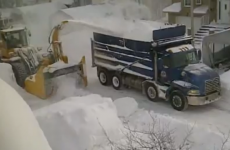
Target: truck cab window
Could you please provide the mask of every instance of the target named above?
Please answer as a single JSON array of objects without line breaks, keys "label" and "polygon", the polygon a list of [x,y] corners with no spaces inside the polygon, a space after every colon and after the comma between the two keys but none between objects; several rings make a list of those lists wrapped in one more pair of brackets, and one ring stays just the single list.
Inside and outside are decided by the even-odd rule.
[{"label": "truck cab window", "polygon": [[172,66],[175,67],[182,67],[186,66],[190,64],[198,63],[199,61],[199,60],[195,51],[191,51],[187,52],[182,52],[173,54],[171,58],[172,60]]}]

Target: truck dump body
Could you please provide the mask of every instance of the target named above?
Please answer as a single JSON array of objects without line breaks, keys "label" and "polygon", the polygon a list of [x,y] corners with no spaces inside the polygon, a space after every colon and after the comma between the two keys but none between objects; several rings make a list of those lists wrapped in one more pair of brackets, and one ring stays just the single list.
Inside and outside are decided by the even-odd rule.
[{"label": "truck dump body", "polygon": [[[99,66],[109,68],[112,70],[122,70],[123,72],[144,77],[148,79],[154,79],[154,71],[153,52],[152,41],[140,41],[107,35],[99,33],[93,33],[93,40],[91,40],[92,48],[92,54],[93,66]],[[179,27],[166,28],[168,29],[154,30],[153,33],[153,40],[156,41],[163,46],[165,41],[166,43],[169,36],[171,41],[171,38],[180,36],[184,34],[185,26],[177,26]]]},{"label": "truck dump body", "polygon": [[92,41],[93,49],[94,65],[104,66],[106,65],[112,70],[120,70],[124,69],[123,71],[127,73],[134,74],[141,74],[141,75],[146,77],[147,78],[152,78],[154,74],[153,71],[153,65],[152,60],[150,57],[150,47],[151,43],[149,42],[136,41],[127,39],[124,39],[107,35],[105,35],[98,33],[94,33],[94,41]]}]

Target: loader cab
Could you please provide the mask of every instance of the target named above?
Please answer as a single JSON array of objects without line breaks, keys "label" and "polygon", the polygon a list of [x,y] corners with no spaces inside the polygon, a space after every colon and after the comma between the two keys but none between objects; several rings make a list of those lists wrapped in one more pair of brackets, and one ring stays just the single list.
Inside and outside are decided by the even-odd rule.
[{"label": "loader cab", "polygon": [[2,31],[2,38],[4,41],[6,45],[7,49],[11,49],[23,47],[27,47],[28,45],[27,37],[27,33],[25,28],[21,28],[23,29],[12,29],[14,30],[7,29]]},{"label": "loader cab", "polygon": [[[17,48],[28,47],[28,30],[25,28],[7,28],[9,29],[1,30],[1,40],[2,44],[1,45],[1,49],[2,57],[6,57],[6,58],[10,57],[9,54],[10,52],[14,52],[14,49]],[[30,37],[30,34],[29,35]]]}]

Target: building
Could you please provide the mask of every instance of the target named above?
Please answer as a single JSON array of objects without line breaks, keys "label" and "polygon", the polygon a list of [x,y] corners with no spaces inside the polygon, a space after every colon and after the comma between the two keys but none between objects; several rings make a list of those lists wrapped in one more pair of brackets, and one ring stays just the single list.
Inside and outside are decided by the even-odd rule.
[{"label": "building", "polygon": [[[211,23],[212,21],[217,19],[217,11],[216,0],[194,0],[194,11],[193,9],[194,17],[194,32],[196,33],[200,28],[203,25]],[[171,23],[185,24],[188,27],[186,28],[191,28],[191,0],[172,0],[173,4],[163,9],[163,12],[168,14],[168,22]]]}]

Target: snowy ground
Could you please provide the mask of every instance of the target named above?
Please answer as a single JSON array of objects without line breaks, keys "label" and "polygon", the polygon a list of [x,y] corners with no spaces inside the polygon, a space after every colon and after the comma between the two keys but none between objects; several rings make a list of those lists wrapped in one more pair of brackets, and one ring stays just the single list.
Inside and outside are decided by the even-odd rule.
[{"label": "snowy ground", "polygon": [[[194,149],[210,150],[215,145],[221,144],[220,140],[221,136],[219,130],[220,130],[228,134],[230,123],[227,118],[230,116],[229,87],[228,74],[223,74],[221,78],[224,83],[223,86],[223,97],[221,101],[206,106],[196,107],[190,107],[186,112],[178,112],[172,109],[168,103],[164,102],[153,103],[148,101],[147,98],[140,93],[130,90],[123,90],[117,91],[110,87],[104,87],[98,82],[95,69],[91,67],[90,43],[90,39],[92,36],[92,31],[98,31],[98,28],[79,26],[75,31],[68,34],[66,33],[61,37],[63,44],[63,48],[66,54],[72,62],[78,62],[83,55],[85,55],[87,60],[87,68],[89,84],[87,88],[76,87],[75,77],[72,75],[61,77],[56,80],[59,87],[57,94],[50,99],[43,101],[27,93],[16,85],[13,78],[11,67],[5,64],[0,64],[1,71],[0,76],[18,91],[27,102],[38,117],[38,121],[40,120],[42,128],[47,136],[48,140],[55,140],[64,142],[64,140],[58,139],[53,139],[49,134],[55,134],[59,135],[66,132],[70,132],[73,130],[66,131],[58,130],[56,131],[50,130],[52,124],[46,118],[47,113],[54,117],[58,113],[61,108],[63,112],[62,105],[70,106],[67,102],[61,102],[54,105],[48,106],[49,105],[70,97],[77,97],[76,104],[78,101],[84,105],[86,104],[81,101],[88,98],[86,97],[81,100],[78,96],[85,96],[91,94],[98,94],[104,97],[109,97],[114,101],[118,111],[118,115],[122,118],[129,120],[132,125],[136,125],[140,128],[142,128],[151,121],[148,112],[154,113],[165,122],[169,122],[172,124],[172,128],[178,128],[177,136],[182,138],[181,134],[185,131],[187,126],[191,127],[195,124],[194,134],[192,138],[195,143]],[[25,15],[24,16],[32,32],[32,36],[37,38],[32,39],[33,44],[38,45],[46,41],[48,35],[49,23],[45,24],[49,19],[57,10],[54,6],[47,6],[46,9],[52,9],[51,13],[43,11],[43,14],[39,14],[40,9],[30,8],[20,8]],[[130,29],[130,33],[133,33],[134,29],[138,29],[134,22],[129,24],[125,24],[118,19],[114,19],[117,16],[111,16],[116,22],[112,22],[112,19],[107,19],[107,26],[110,22],[110,26],[105,29],[112,29],[113,25],[116,30],[120,29],[121,33],[126,29]],[[108,99],[98,98],[98,102],[93,105],[105,114],[108,110],[107,108],[102,111],[98,104],[103,103],[103,106],[108,103],[112,105]],[[66,128],[68,127],[78,130],[87,125],[87,121],[82,127],[76,128],[67,124]],[[76,135],[69,135],[65,135],[67,139],[73,136],[77,139],[80,133],[76,132]],[[85,19],[87,21],[94,21],[87,12]],[[79,117],[77,116],[69,114],[70,120],[74,120]],[[91,111],[85,110],[82,112],[89,112],[88,117],[92,119]],[[60,114],[60,120],[67,117],[64,115]],[[55,147],[54,150],[59,150],[51,142],[51,146]],[[117,117],[112,112],[112,115],[116,121]],[[98,24],[104,28],[107,27],[101,23]],[[142,38],[138,33],[136,38]],[[92,13],[97,13],[98,10],[94,10]],[[54,108],[52,113],[48,110]],[[77,14],[77,10],[72,15]],[[75,109],[80,109],[77,105]],[[68,115],[68,110],[64,110]],[[99,19],[102,21],[104,16]],[[73,121],[75,125],[78,122]],[[47,132],[46,126],[49,127]],[[56,125],[60,125],[59,123],[54,124]],[[43,23],[43,16],[45,16]],[[84,117],[80,118],[78,119],[84,119]],[[201,146],[198,149],[197,146]],[[148,28],[146,23],[146,28]],[[45,37],[42,33],[46,35]],[[112,108],[116,112],[114,108]]]}]

